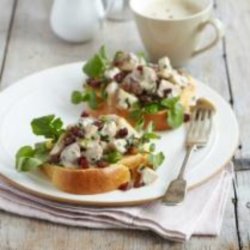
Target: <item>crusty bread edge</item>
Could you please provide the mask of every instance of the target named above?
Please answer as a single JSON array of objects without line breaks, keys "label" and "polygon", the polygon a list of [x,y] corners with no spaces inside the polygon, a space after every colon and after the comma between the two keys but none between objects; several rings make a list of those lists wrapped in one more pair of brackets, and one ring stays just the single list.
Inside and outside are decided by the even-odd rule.
[{"label": "crusty bread edge", "polygon": [[149,165],[148,159],[147,155],[139,154],[124,156],[122,160],[115,164],[111,164],[111,165],[104,168],[73,169],[67,168],[62,167],[57,165],[47,164],[43,165],[41,169],[54,185],[59,189],[65,192],[75,194],[95,194],[107,192],[115,190],[119,188],[123,184],[128,183],[135,178],[138,172],[136,170],[141,166],[145,165]]}]

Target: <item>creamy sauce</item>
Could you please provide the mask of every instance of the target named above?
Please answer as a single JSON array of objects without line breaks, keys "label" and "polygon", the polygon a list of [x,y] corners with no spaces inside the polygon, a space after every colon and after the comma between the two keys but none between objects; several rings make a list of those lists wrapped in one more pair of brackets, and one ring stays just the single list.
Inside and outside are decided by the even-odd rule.
[{"label": "creamy sauce", "polygon": [[201,11],[201,7],[196,4],[192,1],[182,0],[152,0],[147,2],[149,3],[147,5],[146,3],[144,10],[143,9],[143,14],[149,16],[153,18],[166,19],[181,19],[186,17],[191,16]]}]

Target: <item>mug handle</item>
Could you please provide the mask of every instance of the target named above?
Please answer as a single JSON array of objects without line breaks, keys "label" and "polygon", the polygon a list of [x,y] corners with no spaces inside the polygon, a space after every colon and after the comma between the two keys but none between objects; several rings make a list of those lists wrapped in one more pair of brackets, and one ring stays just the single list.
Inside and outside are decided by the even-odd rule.
[{"label": "mug handle", "polygon": [[218,43],[223,37],[225,33],[224,25],[223,24],[220,20],[216,18],[212,18],[204,23],[200,28],[200,32],[204,30],[208,25],[212,25],[214,28],[216,33],[215,36],[214,40],[210,43],[202,48],[195,50],[192,54],[192,56],[195,56],[204,52],[210,49]]}]

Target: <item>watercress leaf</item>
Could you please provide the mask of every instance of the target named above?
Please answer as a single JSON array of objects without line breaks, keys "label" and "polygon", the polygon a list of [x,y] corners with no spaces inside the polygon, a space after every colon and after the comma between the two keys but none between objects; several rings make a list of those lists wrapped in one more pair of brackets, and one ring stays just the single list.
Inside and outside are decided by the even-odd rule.
[{"label": "watercress leaf", "polygon": [[48,150],[47,146],[47,142],[38,142],[40,143],[36,143],[35,146],[34,152],[41,152],[39,151],[43,152]]},{"label": "watercress leaf", "polygon": [[42,142],[44,143],[39,143],[35,144],[34,157],[39,159],[44,162],[47,160],[48,160],[49,152],[52,149],[48,147],[48,143],[46,142]]},{"label": "watercress leaf", "polygon": [[166,98],[161,101],[161,105],[170,109],[174,107],[178,102],[180,98],[181,97],[173,97],[171,98]]},{"label": "watercress leaf", "polygon": [[55,117],[55,115],[46,115],[48,116],[44,116],[37,118],[33,119],[31,123],[33,133],[36,135],[41,135],[48,136],[48,138],[51,134],[51,124]]},{"label": "watercress leaf", "polygon": [[158,104],[156,103],[150,103],[152,104],[147,104],[144,108],[146,113],[150,114],[154,114],[158,112],[160,108]]},{"label": "watercress leaf", "polygon": [[135,109],[131,111],[129,115],[132,119],[136,120],[141,119],[141,118],[143,114],[142,115],[142,110],[138,109]]},{"label": "watercress leaf", "polygon": [[117,51],[114,56],[113,62],[114,61],[118,61],[122,60],[125,54],[123,51]]},{"label": "watercress leaf", "polygon": [[183,106],[179,103],[180,97],[174,97],[172,98],[167,98],[161,101],[161,105],[167,108],[168,110],[167,121],[169,125],[173,128],[177,128],[178,127],[183,123],[184,117],[184,110]]},{"label": "watercress leaf", "polygon": [[142,109],[138,109],[140,108],[138,107],[134,109],[129,113],[129,117],[135,121],[136,121],[135,126],[136,130],[140,130],[144,127],[145,119],[144,121],[143,111]]},{"label": "watercress leaf", "polygon": [[105,160],[106,160],[110,163],[115,163],[122,159],[122,154],[120,152],[116,151],[111,151],[113,152],[110,152],[106,155]]},{"label": "watercress leaf", "polygon": [[60,118],[55,118],[55,115],[48,115],[42,117],[33,119],[31,123],[32,130],[35,135],[41,135],[45,137],[46,138],[52,139],[56,141],[64,131],[62,127],[63,127],[63,123]]},{"label": "watercress leaf", "polygon": [[86,91],[82,92],[82,102],[88,102],[89,100],[89,91],[93,91],[89,89],[90,90],[84,90]]},{"label": "watercress leaf", "polygon": [[106,100],[108,98],[108,94],[105,88],[102,88],[101,91],[101,96],[102,100]]},{"label": "watercress leaf", "polygon": [[72,102],[76,104],[80,103],[81,102],[87,102],[89,106],[93,109],[97,109],[98,107],[97,97],[95,91],[93,89],[89,88],[88,89],[84,89],[86,90],[79,95],[79,93],[75,92],[72,93]]},{"label": "watercress leaf", "polygon": [[150,122],[147,126],[145,130],[140,139],[140,144],[142,144],[143,146],[143,144],[148,142],[153,139],[159,139],[160,137],[159,135],[154,132],[154,126],[153,122]]},{"label": "watercress leaf", "polygon": [[104,72],[105,68],[105,64],[101,58],[100,55],[96,54],[95,56],[88,60],[88,62],[84,65],[83,69],[84,73],[88,75],[88,76],[93,78],[98,77],[100,77]]},{"label": "watercress leaf", "polygon": [[16,156],[16,162],[19,158],[24,157],[30,157],[34,156],[34,151],[32,147],[30,146],[24,146],[22,147],[17,151]]},{"label": "watercress leaf", "polygon": [[154,131],[155,127],[154,123],[152,121],[150,122],[149,123],[146,128],[145,131],[145,132],[150,133]]},{"label": "watercress leaf", "polygon": [[47,149],[45,149],[44,145],[40,144],[38,146],[37,144],[35,149],[29,146],[25,146],[19,149],[17,153],[16,154],[16,169],[19,171],[29,171],[35,169],[43,164],[48,158],[49,153]]},{"label": "watercress leaf", "polygon": [[162,164],[165,158],[164,154],[161,152],[157,153],[159,154],[150,154],[149,159],[150,162],[154,168],[156,168]]},{"label": "watercress leaf", "polygon": [[98,107],[97,98],[96,94],[93,90],[89,90],[88,93],[88,98],[87,102],[88,100],[88,105],[93,109],[97,109]]},{"label": "watercress leaf", "polygon": [[173,128],[176,128],[183,124],[184,118],[184,109],[182,105],[178,103],[176,103],[169,111],[168,109],[167,121],[169,125]]},{"label": "watercress leaf", "polygon": [[136,53],[138,57],[147,62],[148,62],[148,59],[144,51],[140,51]]},{"label": "watercress leaf", "polygon": [[135,102],[131,105],[131,109],[136,110],[140,110],[141,108],[141,106],[139,102]]},{"label": "watercress leaf", "polygon": [[138,119],[135,125],[135,129],[138,131],[141,131],[143,129],[145,122],[144,118],[142,117]]},{"label": "watercress leaf", "polygon": [[105,46],[103,44],[99,50],[99,53],[102,59],[102,60],[107,61],[108,61],[107,51]]},{"label": "watercress leaf", "polygon": [[96,54],[91,58],[88,61],[83,67],[83,70],[85,74],[92,78],[97,78],[101,77],[104,73],[104,72],[108,65],[108,62],[106,50],[104,46],[102,46],[97,54]]},{"label": "watercress leaf", "polygon": [[78,104],[82,102],[83,101],[83,97],[82,92],[78,91],[73,91],[71,95],[71,102],[74,104]]},{"label": "watercress leaf", "polygon": [[52,126],[56,129],[61,129],[63,127],[63,123],[61,119],[60,118],[56,118],[53,122],[52,120]]},{"label": "watercress leaf", "polygon": [[39,160],[41,159],[30,157],[22,157],[17,161],[16,168],[19,172],[20,171],[24,172],[33,170],[34,169],[35,169],[43,164],[43,161]]},{"label": "watercress leaf", "polygon": [[155,144],[153,143],[152,142],[149,146],[149,150],[150,152],[154,152],[155,150]]},{"label": "watercress leaf", "polygon": [[142,137],[144,139],[142,140],[148,141],[152,139],[158,139],[161,137],[159,135],[153,132],[145,132]]}]

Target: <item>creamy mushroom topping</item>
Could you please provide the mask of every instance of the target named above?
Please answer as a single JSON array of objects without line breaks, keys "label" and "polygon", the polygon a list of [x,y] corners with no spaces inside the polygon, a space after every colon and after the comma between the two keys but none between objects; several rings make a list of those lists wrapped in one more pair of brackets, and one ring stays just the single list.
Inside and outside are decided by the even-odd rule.
[{"label": "creamy mushroom topping", "polygon": [[160,101],[161,99],[181,96],[182,89],[189,85],[190,81],[188,77],[173,68],[168,57],[164,57],[159,60],[157,64],[146,64],[145,60],[140,62],[141,58],[132,53],[117,52],[113,62],[114,67],[113,68],[116,75],[109,73],[113,71],[110,68],[105,71],[104,76],[108,75],[114,80],[106,86],[106,92],[111,95],[117,94],[118,107],[122,109],[129,109],[136,103],[150,103],[156,101]]},{"label": "creamy mushroom topping", "polygon": [[180,95],[181,91],[180,87],[179,86],[174,84],[167,80],[162,79],[160,82],[159,87],[157,93],[160,97],[164,97],[165,93],[169,90],[169,96],[174,97],[176,97]]},{"label": "creamy mushroom topping", "polygon": [[142,55],[120,51],[116,53],[113,59],[109,59],[103,47],[85,64],[83,70],[89,77],[86,81],[86,87],[83,92],[75,91],[72,94],[72,102],[76,104],[83,102],[88,102],[88,106],[92,109],[98,109],[104,103],[114,106],[120,110],[134,119],[137,125],[141,125],[147,114],[158,114],[162,111],[169,114],[166,122],[171,128],[176,128],[189,120],[191,107],[195,104],[195,98],[190,97],[191,92],[195,92],[193,79],[186,73],[173,68],[168,57],[160,58],[157,63],[150,63],[143,59]]},{"label": "creamy mushroom topping", "polygon": [[[65,128],[61,119],[52,114],[33,119],[31,123],[33,133],[40,136],[43,135],[47,140],[37,143],[33,146],[26,145],[20,148],[16,155],[16,168],[20,171],[30,171],[33,169],[47,165],[71,169],[71,171],[92,168],[105,168],[112,164],[116,164],[126,166],[131,173],[131,178],[129,182],[123,183],[119,189],[124,190],[130,187],[139,187],[150,183],[154,180],[152,172],[146,168],[155,168],[163,163],[164,157],[162,152],[154,154],[155,146],[150,139],[159,139],[158,135],[154,133],[152,124],[149,124],[146,130],[138,132],[123,118],[116,115],[106,115],[98,118],[90,117],[87,112],[82,112],[81,117],[78,122]],[[129,157],[130,164],[128,167],[123,160]],[[147,169],[141,171],[142,167]],[[98,171],[93,172],[98,174]]]},{"label": "creamy mushroom topping", "polygon": [[147,167],[145,167],[140,170],[141,174],[141,182],[142,182],[147,185],[150,184],[156,180],[158,176],[157,176],[156,172],[151,169]]},{"label": "creamy mushroom topping", "polygon": [[120,69],[116,67],[112,68],[111,68],[107,70],[106,69],[105,75],[104,73],[105,77],[106,77],[110,79],[114,79],[115,75],[118,75],[116,74],[120,73]]},{"label": "creamy mushroom topping", "polygon": [[135,96],[127,92],[122,89],[119,89],[118,94],[118,105],[120,108],[127,109],[131,107],[132,105],[138,101],[138,98]]},{"label": "creamy mushroom topping", "polygon": [[86,146],[86,150],[85,150],[84,154],[89,162],[94,163],[102,158],[103,152],[103,148],[101,143],[99,142],[101,141],[93,140],[91,141],[89,141]]},{"label": "creamy mushroom topping", "polygon": [[162,58],[158,61],[159,69],[158,75],[162,77],[162,78],[169,79],[167,78],[171,77],[173,70],[172,65],[171,67],[170,61],[168,57],[164,57]]},{"label": "creamy mushroom topping", "polygon": [[125,53],[121,51],[119,52],[117,52],[114,61],[114,65],[120,69],[121,70],[126,71],[130,71],[137,67],[139,65],[143,65],[145,64],[145,60],[141,59],[143,58],[139,58],[133,53]]},{"label": "creamy mushroom topping", "polygon": [[[52,149],[50,154],[53,159],[56,159],[56,163],[65,167],[72,168],[81,168],[96,167],[111,164],[121,159],[122,155],[129,153],[133,147],[137,147],[140,139],[140,135],[131,125],[126,122],[126,120],[115,115],[109,115],[100,117],[99,119],[90,117],[85,111],[76,125],[72,125],[67,128],[65,132]],[[58,157],[54,156],[58,155]]]},{"label": "creamy mushroom topping", "polygon": [[[86,92],[91,91],[91,96],[97,96],[94,98],[82,98],[85,100],[81,100],[78,93],[74,93],[73,98],[73,103],[78,103],[82,101],[87,101],[93,109],[98,108],[98,103],[93,103],[103,99],[103,101],[107,100],[107,102],[112,103],[111,101],[116,95],[118,107],[122,109],[130,110],[136,103],[144,105],[145,104],[159,102],[163,99],[177,97],[181,95],[181,91],[191,83],[190,78],[183,73],[173,68],[168,57],[160,58],[157,64],[148,63],[143,57],[130,52],[118,51],[112,60],[108,60],[101,50],[100,54],[94,56],[93,61],[91,59],[87,64],[87,71],[85,67],[85,73],[89,74],[89,68],[93,68],[90,73],[92,75],[87,79],[86,84],[92,88]],[[93,63],[95,60],[100,61],[100,73],[97,69],[97,65]]]},{"label": "creamy mushroom topping", "polygon": [[111,82],[111,84],[110,82],[106,88],[106,92],[110,95],[116,94],[114,93],[116,92],[118,88],[118,84],[114,81]]},{"label": "creamy mushroom topping", "polygon": [[155,70],[147,66],[140,66],[132,71],[125,79],[124,81],[130,81],[131,83],[131,80],[137,82],[142,89],[149,93],[153,93],[156,89],[157,85],[156,83],[157,77]]},{"label": "creamy mushroom topping", "polygon": [[79,157],[81,156],[80,147],[78,144],[79,143],[74,143],[70,145],[64,148],[64,149],[61,153],[60,158],[62,165],[69,168],[74,168],[76,164]]}]

